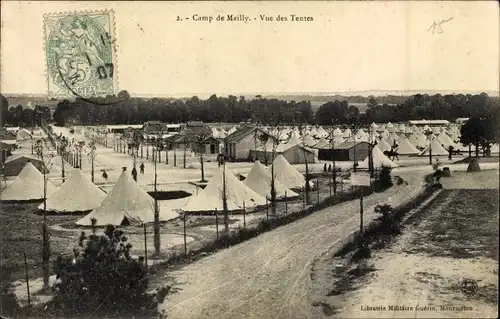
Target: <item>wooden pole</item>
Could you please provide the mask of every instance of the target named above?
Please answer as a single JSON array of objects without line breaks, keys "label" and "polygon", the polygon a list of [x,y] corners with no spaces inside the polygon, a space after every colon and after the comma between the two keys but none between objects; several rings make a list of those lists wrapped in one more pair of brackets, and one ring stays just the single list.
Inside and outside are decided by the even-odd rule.
[{"label": "wooden pole", "polygon": [[266,198],[266,219],[269,220],[269,208],[267,196]]},{"label": "wooden pole", "polygon": [[[306,202],[305,195],[306,197],[305,192],[303,192],[302,200],[303,206],[303,210],[305,210]],[[302,187],[303,191],[305,191],[304,187],[303,189]]]},{"label": "wooden pole", "polygon": [[243,200],[243,225],[245,229],[246,227],[246,214],[245,203]]},{"label": "wooden pole", "polygon": [[147,235],[146,224],[143,224],[144,237],[144,241],[145,257],[145,261],[146,269],[148,269],[148,260],[147,243]]},{"label": "wooden pole", "polygon": [[215,209],[216,221],[216,229],[217,241],[219,238],[219,229],[218,225],[219,227],[218,222],[218,213],[217,209]]},{"label": "wooden pole", "polygon": [[319,186],[319,180],[318,178],[316,187],[317,191],[317,203],[319,204],[320,199]]},{"label": "wooden pole", "polygon": [[287,191],[285,191],[285,216],[287,213],[287,207],[288,205],[287,204],[288,200],[287,195]]},{"label": "wooden pole", "polygon": [[363,242],[363,188],[361,185],[360,190],[360,245],[361,249],[364,245]]},{"label": "wooden pole", "polygon": [[30,294],[29,281],[28,270],[27,259],[26,252],[24,252],[24,258],[25,274],[26,284],[27,292],[28,302],[28,306],[32,305],[31,304]]},{"label": "wooden pole", "polygon": [[186,228],[186,215],[184,212],[183,217],[183,229],[184,245],[184,254],[187,258],[187,245]]}]

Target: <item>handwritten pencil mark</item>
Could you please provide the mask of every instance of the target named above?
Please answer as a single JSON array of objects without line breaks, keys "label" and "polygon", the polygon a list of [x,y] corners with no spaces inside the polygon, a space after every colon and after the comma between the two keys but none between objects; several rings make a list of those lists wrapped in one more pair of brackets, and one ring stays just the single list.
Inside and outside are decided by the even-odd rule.
[{"label": "handwritten pencil mark", "polygon": [[443,33],[443,31],[442,24],[446,23],[452,20],[454,18],[452,17],[446,20],[442,20],[438,22],[434,21],[431,26],[427,29],[427,31],[431,31],[432,29],[432,34],[439,34]]}]

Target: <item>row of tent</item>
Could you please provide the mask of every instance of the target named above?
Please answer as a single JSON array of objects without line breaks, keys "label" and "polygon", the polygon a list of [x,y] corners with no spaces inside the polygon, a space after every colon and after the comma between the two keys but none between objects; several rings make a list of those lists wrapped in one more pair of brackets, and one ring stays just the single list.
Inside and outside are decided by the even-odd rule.
[{"label": "row of tent", "polygon": [[448,134],[459,134],[459,126],[439,127],[428,127],[430,126],[419,127],[415,125],[409,126],[404,124],[394,125],[390,123],[377,125],[374,123],[367,129],[361,128],[355,132],[348,128],[344,129],[337,127],[335,129],[329,128],[326,129],[320,126],[316,127],[312,126],[301,130],[297,127],[290,127],[278,128],[274,127],[262,128],[270,134],[279,137],[280,140],[286,140],[293,134],[304,137],[309,136],[317,139],[324,137],[339,136],[343,138],[350,138],[354,136],[358,137],[358,138],[368,134],[367,131],[374,135],[396,133],[398,134],[403,133],[407,134],[431,132],[436,135],[445,132]]},{"label": "row of tent", "polygon": [[[58,188],[48,179],[47,184],[47,198],[45,202],[46,211],[60,213],[91,212],[76,222],[77,225],[90,226],[92,217],[97,220],[97,225],[111,224],[115,225],[130,224],[134,225],[152,222],[154,215],[154,199],[133,180],[130,175],[124,171],[110,192],[107,194],[90,181],[80,170],[74,170],[64,183]],[[211,212],[222,209],[222,194],[224,175],[226,180],[226,194],[229,211],[250,210],[266,205],[268,200],[271,196],[271,170],[257,161],[252,167],[246,179],[242,182],[229,171],[219,168],[204,190],[190,199],[182,210],[186,212]],[[44,200],[44,177],[29,161],[15,180],[2,191],[0,201],[27,201]],[[279,156],[274,160],[275,188],[278,199],[293,198],[299,196],[294,190],[303,187],[305,183],[305,177],[290,164],[286,160],[283,156]],[[38,208],[43,209],[45,203],[41,203]]]}]

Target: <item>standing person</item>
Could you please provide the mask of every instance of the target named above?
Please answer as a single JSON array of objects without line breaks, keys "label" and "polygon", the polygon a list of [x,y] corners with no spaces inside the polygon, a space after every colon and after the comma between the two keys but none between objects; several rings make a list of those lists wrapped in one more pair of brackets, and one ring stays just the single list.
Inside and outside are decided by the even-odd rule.
[{"label": "standing person", "polygon": [[102,170],[102,177],[107,183],[108,176],[105,170]]},{"label": "standing person", "polygon": [[323,172],[327,172],[327,164],[325,163],[324,165]]},{"label": "standing person", "polygon": [[144,171],[145,167],[143,161],[140,166],[140,173],[143,174],[144,174]]},{"label": "standing person", "polygon": [[131,172],[132,178],[133,176],[134,181],[137,181],[137,171],[135,167],[134,167]]}]

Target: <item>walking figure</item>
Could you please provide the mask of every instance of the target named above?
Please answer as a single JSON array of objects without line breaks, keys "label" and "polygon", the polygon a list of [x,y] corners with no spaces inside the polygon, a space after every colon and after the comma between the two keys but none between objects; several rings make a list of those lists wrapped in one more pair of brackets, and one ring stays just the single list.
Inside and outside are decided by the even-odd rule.
[{"label": "walking figure", "polygon": [[331,172],[332,170],[332,166],[330,163],[328,167],[328,172]]},{"label": "walking figure", "polygon": [[323,169],[324,172],[327,172],[327,165],[325,162]]},{"label": "walking figure", "polygon": [[132,178],[133,176],[134,181],[137,181],[137,171],[135,167],[134,166],[131,172]]},{"label": "walking figure", "polygon": [[141,163],[140,168],[140,173],[143,174],[144,174],[144,170],[145,168],[144,163]]},{"label": "walking figure", "polygon": [[102,170],[102,177],[107,183],[108,176],[105,170]]}]

